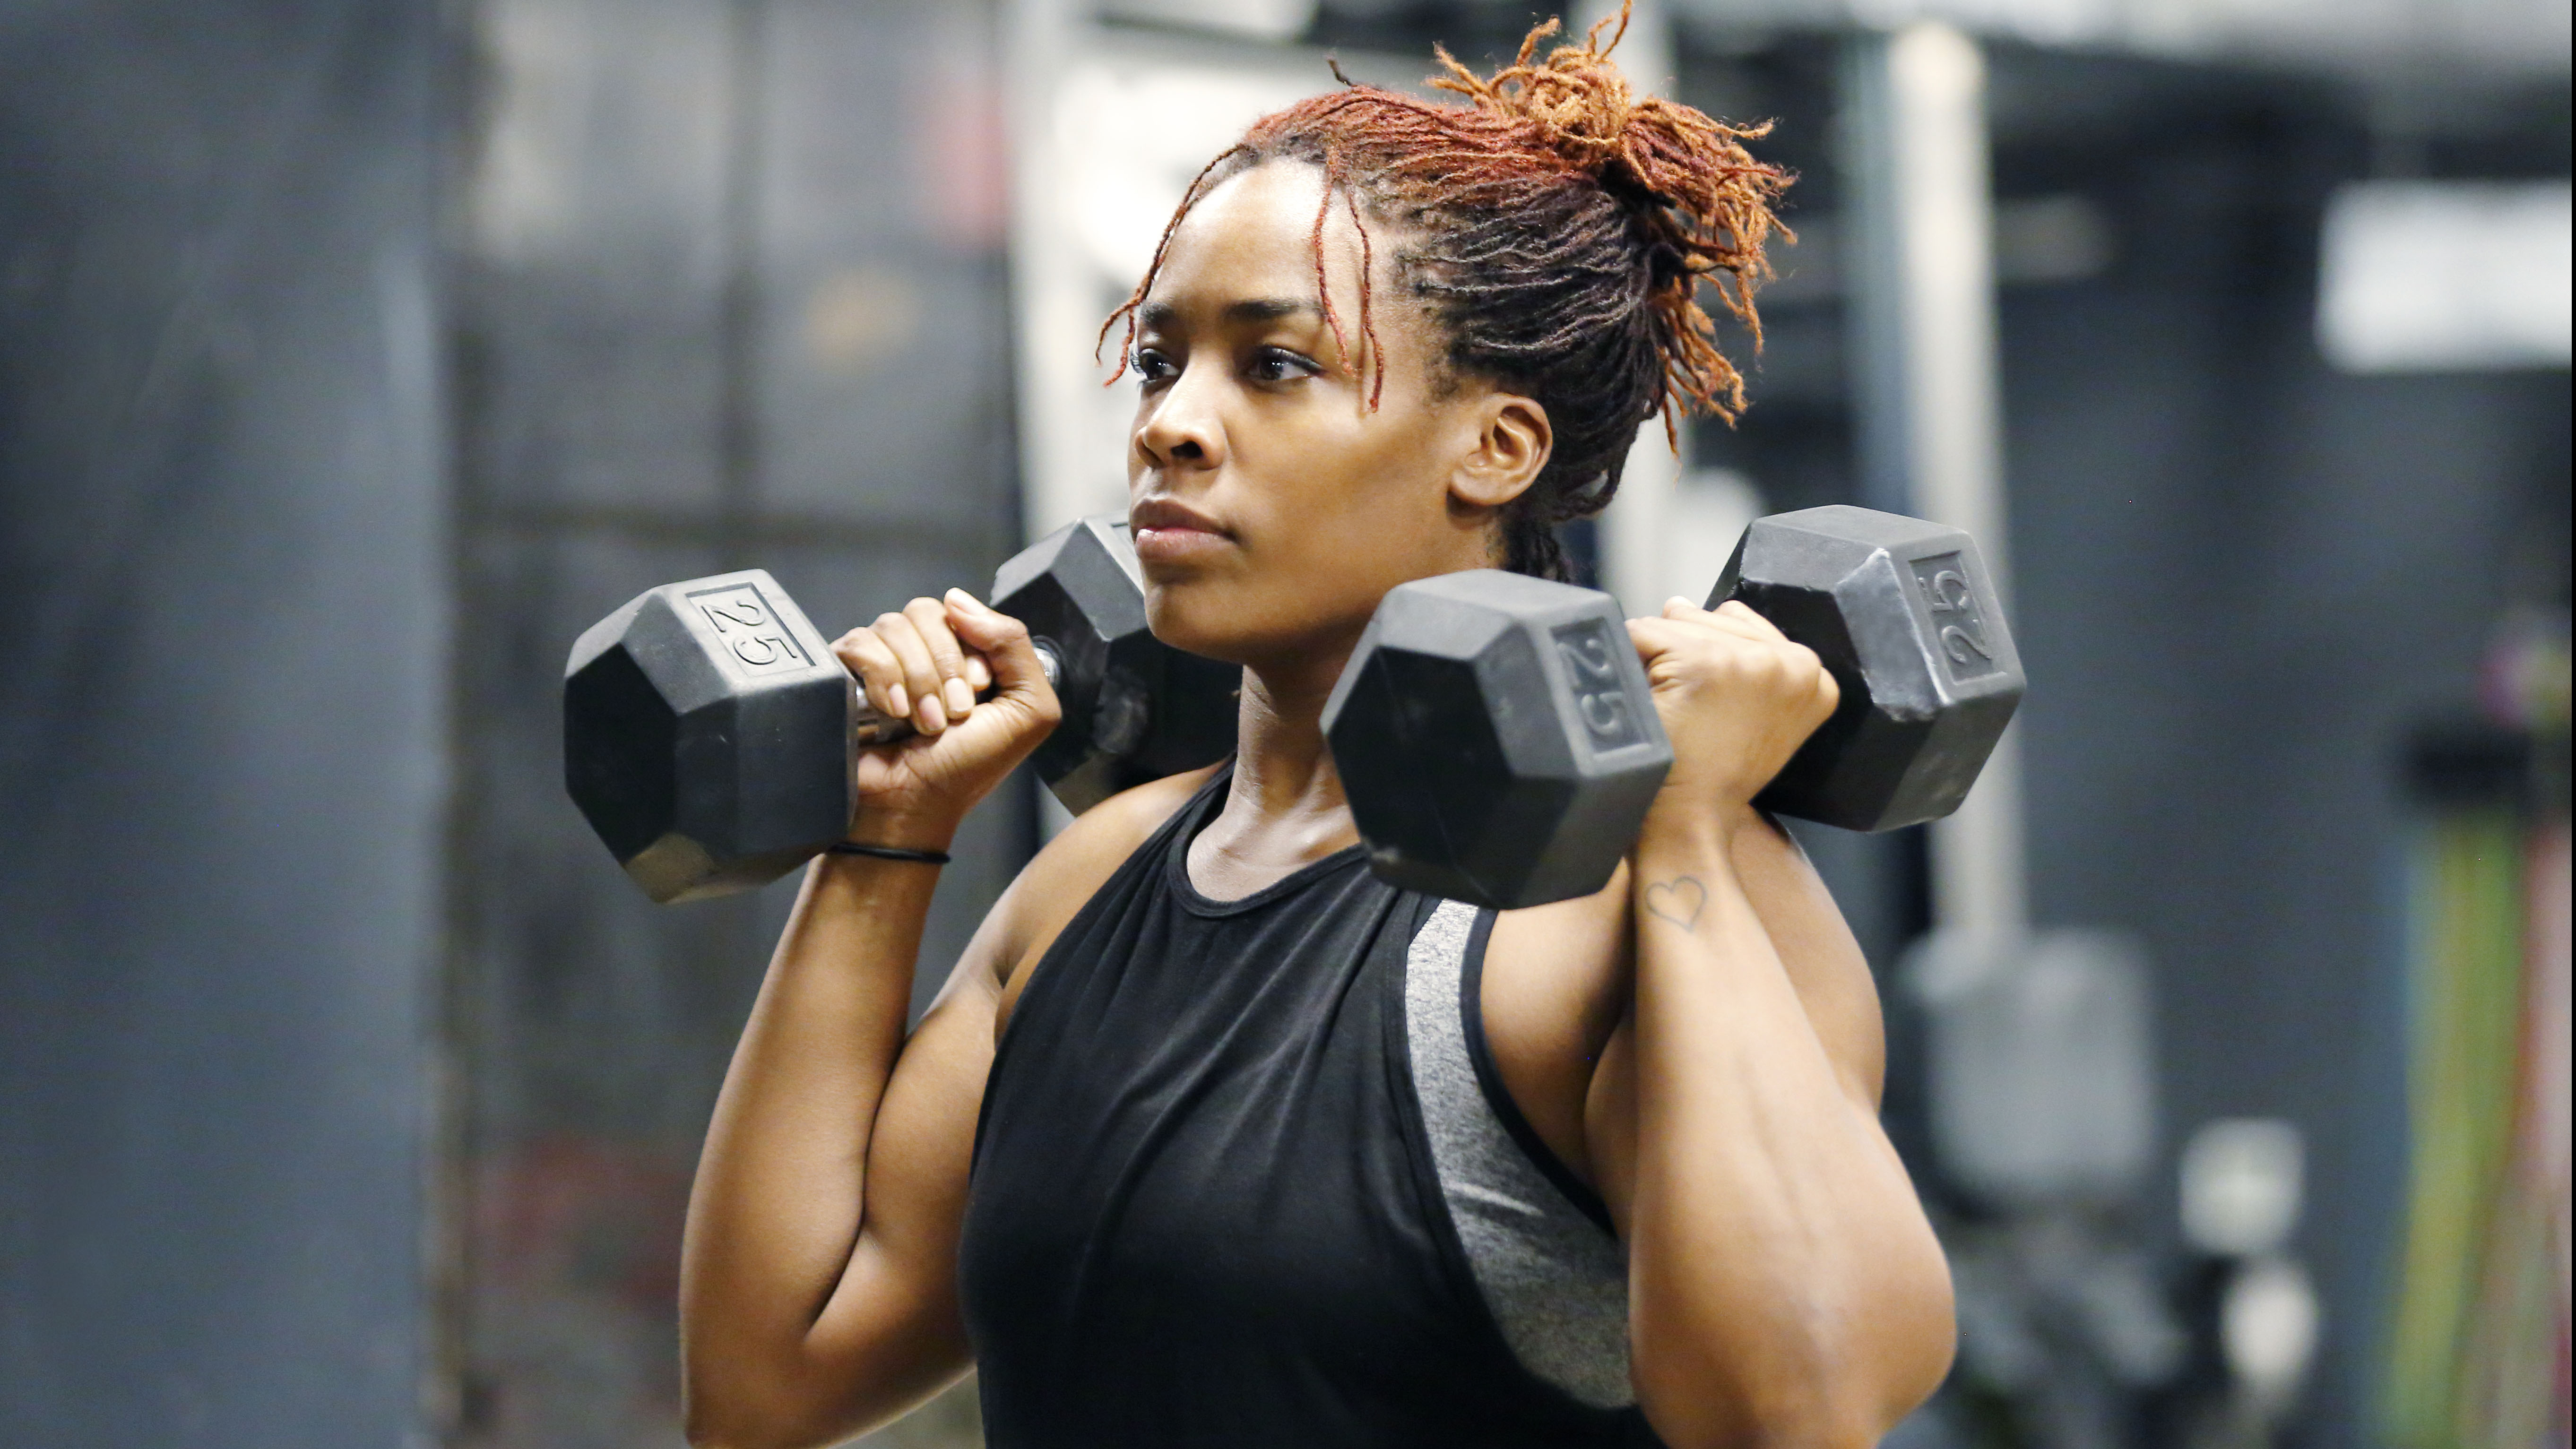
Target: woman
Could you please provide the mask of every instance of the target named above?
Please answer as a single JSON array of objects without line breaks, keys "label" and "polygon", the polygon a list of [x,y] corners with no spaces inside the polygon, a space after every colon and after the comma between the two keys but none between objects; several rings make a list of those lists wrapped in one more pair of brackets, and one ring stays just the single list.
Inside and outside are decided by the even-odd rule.
[{"label": "woman", "polygon": [[1445,62],[1458,107],[1352,87],[1266,118],[1195,181],[1124,316],[1141,389],[1129,457],[1133,531],[1158,637],[1245,669],[1235,758],[1112,798],[1049,843],[994,908],[917,1030],[903,1031],[915,954],[939,862],[963,814],[1040,741],[1057,712],[1023,629],[957,590],[885,616],[836,645],[879,710],[915,719],[918,737],[862,757],[854,845],[813,865],[725,1081],[691,1203],[682,1304],[690,1436],[699,1445],[820,1445],[888,1419],[979,1363],[990,1443],[1014,1445],[1869,1444],[1935,1387],[1951,1354],[1949,1287],[1939,1248],[1875,1116],[1883,1050],[1873,986],[1852,937],[1796,845],[1748,804],[1836,699],[1814,656],[1738,605],[1630,621],[1677,759],[1626,865],[1597,896],[1499,916],[1399,891],[1368,876],[1318,722],[1329,689],[1383,592],[1401,581],[1481,566],[1560,574],[1552,526],[1607,502],[1629,438],[1657,408],[1741,406],[1741,388],[1691,295],[1703,276],[1746,322],[1780,175],[1697,111],[1629,95],[1594,36],[1536,60],[1547,25],[1490,81]]}]

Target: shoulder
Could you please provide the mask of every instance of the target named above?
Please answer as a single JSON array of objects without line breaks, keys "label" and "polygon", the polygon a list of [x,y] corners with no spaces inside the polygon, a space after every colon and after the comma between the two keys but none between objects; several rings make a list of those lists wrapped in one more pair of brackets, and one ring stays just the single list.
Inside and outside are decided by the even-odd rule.
[{"label": "shoulder", "polygon": [[1001,935],[993,965],[1007,1002],[1024,982],[1030,966],[1042,957],[1066,925],[1134,852],[1195,796],[1221,766],[1211,766],[1140,785],[1110,798],[1081,815],[1036,854],[994,908]]}]

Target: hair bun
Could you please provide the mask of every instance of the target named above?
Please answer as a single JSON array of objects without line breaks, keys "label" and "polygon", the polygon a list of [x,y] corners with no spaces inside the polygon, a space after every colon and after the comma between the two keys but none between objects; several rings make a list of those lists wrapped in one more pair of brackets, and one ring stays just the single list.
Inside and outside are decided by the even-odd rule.
[{"label": "hair bun", "polygon": [[1728,126],[1689,106],[1633,91],[1610,57],[1630,22],[1630,4],[1623,0],[1619,14],[1590,26],[1581,44],[1560,44],[1540,60],[1538,47],[1562,28],[1553,18],[1530,31],[1512,64],[1480,78],[1439,47],[1434,50],[1445,73],[1430,80],[1433,87],[1466,97],[1476,110],[1522,128],[1530,151],[1551,153],[1569,168],[1589,174],[1642,218],[1657,251],[1652,270],[1658,291],[1676,289],[1683,304],[1700,278],[1711,280],[1725,308],[1761,336],[1752,291],[1771,275],[1764,249],[1773,232],[1796,239],[1774,216],[1771,205],[1794,179],[1782,169],[1757,161],[1742,143],[1768,135],[1772,125]]}]

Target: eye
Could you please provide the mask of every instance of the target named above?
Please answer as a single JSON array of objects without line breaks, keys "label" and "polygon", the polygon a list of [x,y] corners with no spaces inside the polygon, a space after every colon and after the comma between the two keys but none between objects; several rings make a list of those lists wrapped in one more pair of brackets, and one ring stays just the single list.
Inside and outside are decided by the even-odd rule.
[{"label": "eye", "polygon": [[1285,348],[1264,347],[1257,350],[1247,366],[1247,373],[1251,381],[1268,383],[1283,382],[1317,376],[1322,372],[1321,366],[1313,360]]},{"label": "eye", "polygon": [[1142,384],[1148,386],[1168,381],[1177,376],[1178,369],[1164,353],[1152,348],[1139,348],[1129,360]]}]

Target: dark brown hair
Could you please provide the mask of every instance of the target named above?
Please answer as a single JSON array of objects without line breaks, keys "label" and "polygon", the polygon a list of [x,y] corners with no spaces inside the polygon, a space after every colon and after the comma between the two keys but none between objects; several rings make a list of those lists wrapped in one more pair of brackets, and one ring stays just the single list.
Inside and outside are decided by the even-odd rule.
[{"label": "dark brown hair", "polygon": [[[1597,512],[1613,497],[1635,429],[1660,410],[1669,433],[1692,407],[1732,421],[1745,405],[1742,376],[1714,344],[1712,321],[1695,297],[1702,281],[1760,342],[1754,291],[1769,274],[1763,246],[1779,225],[1770,207],[1792,178],[1752,157],[1741,143],[1767,134],[1770,125],[1731,127],[1683,104],[1635,95],[1607,57],[1627,26],[1625,6],[1605,44],[1607,22],[1536,60],[1556,21],[1532,29],[1513,63],[1482,79],[1440,50],[1432,87],[1467,97],[1467,105],[1441,105],[1354,83],[1262,118],[1193,180],[1134,293],[1103,325],[1102,339],[1123,320],[1132,353],[1137,315],[1182,216],[1217,183],[1270,160],[1317,164],[1326,178],[1313,232],[1318,291],[1328,325],[1349,356],[1342,317],[1324,286],[1322,229],[1337,199],[1358,223],[1362,206],[1400,232],[1397,273],[1447,334],[1446,367],[1536,400],[1549,413],[1555,444],[1540,477],[1504,514],[1506,568],[1544,577],[1566,576],[1556,525]],[[1369,273],[1374,250],[1365,225],[1357,327],[1373,356],[1377,351]],[[1376,407],[1382,371],[1368,397]]]}]

